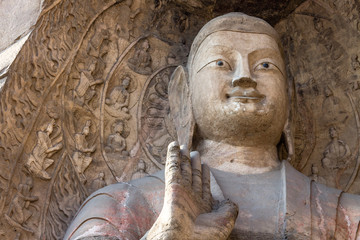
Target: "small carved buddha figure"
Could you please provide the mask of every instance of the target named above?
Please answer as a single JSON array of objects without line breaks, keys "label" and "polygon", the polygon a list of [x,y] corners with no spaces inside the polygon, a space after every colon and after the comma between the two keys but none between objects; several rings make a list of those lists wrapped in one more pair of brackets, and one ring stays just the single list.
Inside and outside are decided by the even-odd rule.
[{"label": "small carved buddha figure", "polygon": [[104,172],[100,172],[98,175],[98,177],[92,181],[91,186],[92,191],[95,191],[106,186],[107,185],[105,180],[105,176]]},{"label": "small carved buddha figure", "polygon": [[140,159],[138,163],[137,170],[132,176],[132,180],[139,179],[149,175],[146,171],[146,165],[144,161],[145,160]]},{"label": "small carved buddha figure", "polygon": [[92,60],[89,64],[87,69],[82,70],[80,75],[80,79],[77,85],[74,90],[74,97],[76,102],[80,105],[89,105],[90,101],[95,97],[97,93],[95,88],[97,84],[98,85],[103,83],[103,79],[94,79],[95,72],[94,72],[96,68],[96,60]]},{"label": "small carved buddha figure", "polygon": [[[189,56],[187,67],[179,66],[172,75],[169,86],[169,103],[179,141],[169,144],[164,172],[129,182],[111,185],[97,191],[86,200],[65,235],[65,239],[86,239],[107,237],[117,239],[198,239],[217,239],[358,239],[360,214],[360,196],[347,194],[314,182],[296,170],[286,161],[280,161],[277,147],[283,133],[291,159],[294,154],[293,140],[290,125],[290,97],[279,37],[274,29],[263,20],[240,13],[231,13],[213,19],[202,28],[194,40]],[[197,150],[189,153],[191,148]]]},{"label": "small carved buddha figure", "polygon": [[48,180],[52,178],[45,170],[50,167],[54,162],[50,157],[63,147],[62,142],[61,143],[62,138],[58,139],[53,143],[51,137],[49,136],[53,133],[53,129],[55,124],[55,120],[53,118],[49,123],[41,127],[40,131],[37,132],[37,139],[36,144],[25,165],[26,168],[37,177]]},{"label": "small carved buddha figure", "polygon": [[114,88],[111,92],[109,98],[106,99],[106,104],[114,110],[123,111],[127,113],[128,113],[129,98],[130,96],[128,89],[131,81],[130,77],[125,77],[122,81],[121,85]]},{"label": "small carved buddha figure", "polygon": [[89,135],[90,131],[91,121],[87,120],[84,127],[83,128],[81,133],[77,133],[75,136],[75,147],[76,149],[73,155],[74,165],[78,173],[82,175],[92,161],[92,159],[91,154],[96,150],[95,145],[91,147],[88,146],[88,142],[86,138]]},{"label": "small carved buddha figure", "polygon": [[151,61],[152,61],[150,53],[148,51],[150,47],[149,42],[146,38],[141,44],[140,46],[135,52],[132,58],[130,58],[128,62],[128,66],[134,71],[141,74],[147,75],[151,74],[152,70],[151,65]]},{"label": "small carved buddha figure", "polygon": [[109,136],[107,140],[107,145],[105,149],[108,152],[116,153],[120,153],[121,155],[126,156],[128,155],[128,152],[126,150],[126,141],[124,137],[123,138],[124,130],[124,123],[121,121],[117,121],[119,122],[115,122],[113,126],[113,131],[114,133],[110,135]]},{"label": "small carved buddha figure", "polygon": [[39,208],[31,203],[38,200],[38,196],[32,196],[31,191],[33,186],[33,182],[31,177],[27,177],[25,183],[21,183],[18,185],[17,192],[14,197],[11,203],[7,214],[5,214],[5,217],[9,223],[11,225],[15,227],[20,227],[19,226],[27,231],[32,231],[29,229],[23,224],[34,214],[29,210],[31,204],[34,208],[34,210]]},{"label": "small carved buddha figure", "polygon": [[351,56],[351,65],[353,70],[355,71],[360,68],[360,62],[358,58],[358,55],[354,54]]},{"label": "small carved buddha figure", "polygon": [[340,188],[339,181],[340,176],[343,171],[350,163],[352,156],[349,146],[343,141],[339,139],[338,133],[335,127],[330,127],[329,131],[329,135],[331,139],[330,143],[326,147],[321,161],[323,167],[326,171],[326,182],[328,186],[332,186]]}]

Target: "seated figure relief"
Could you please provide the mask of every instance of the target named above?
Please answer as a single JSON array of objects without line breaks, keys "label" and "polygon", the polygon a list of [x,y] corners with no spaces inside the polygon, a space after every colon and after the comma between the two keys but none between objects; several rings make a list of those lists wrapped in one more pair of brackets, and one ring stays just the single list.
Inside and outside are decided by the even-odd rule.
[{"label": "seated figure relief", "polygon": [[111,92],[109,98],[106,98],[105,103],[106,103],[105,108],[108,114],[120,120],[127,120],[131,118],[131,116],[129,113],[129,108],[130,94],[128,89],[130,85],[131,81],[130,77],[127,76],[122,79],[122,82],[120,86],[116,86]]},{"label": "seated figure relief", "polygon": [[339,180],[341,176],[349,165],[353,157],[350,150],[349,146],[343,141],[339,139],[339,135],[335,127],[330,127],[329,131],[329,135],[331,139],[330,143],[326,147],[321,160],[323,168],[327,171],[327,178],[328,178],[326,182],[328,186],[331,186],[333,178],[335,182],[337,188],[341,188]]},{"label": "seated figure relief", "polygon": [[[62,141],[62,137],[60,135],[59,137],[60,131],[56,132],[54,137],[52,136],[55,123],[55,119],[51,119],[50,123],[46,124],[41,127],[40,131],[37,132],[37,139],[36,144],[33,149],[28,159],[25,164],[25,167],[32,173],[36,176],[42,179],[47,180],[51,179],[51,175],[46,171],[54,162],[54,160],[50,158],[63,147]],[[53,139],[55,140],[53,143]]]},{"label": "seated figure relief", "polygon": [[146,171],[146,165],[145,163],[141,158],[138,163],[136,172],[133,173],[135,174],[133,174],[131,179],[133,180],[137,179],[142,178],[149,175]]},{"label": "seated figure relief", "polygon": [[95,97],[96,93],[95,86],[103,83],[103,79],[99,79],[95,80],[93,75],[96,67],[96,63],[94,59],[89,65],[88,69],[81,72],[79,81],[74,91],[74,95],[76,102],[80,105],[89,105],[89,102]]},{"label": "seated figure relief", "polygon": [[150,44],[149,46],[149,42],[146,38],[141,44],[140,46],[135,52],[132,58],[129,59],[128,64],[129,68],[136,72],[140,74],[147,75],[151,74],[152,70],[151,65],[151,60],[152,62],[151,56],[149,52]]},{"label": "seated figure relief", "polygon": [[25,182],[18,185],[16,193],[11,203],[8,211],[5,215],[5,219],[7,220],[10,225],[14,226],[29,232],[33,232],[33,230],[24,225],[29,218],[33,215],[33,210],[40,211],[39,207],[32,203],[38,200],[38,196],[33,196],[31,192],[33,185],[33,181],[31,177],[27,177]]},{"label": "seated figure relief", "polygon": [[83,177],[85,178],[84,173],[84,172],[91,163],[93,159],[91,155],[96,150],[96,146],[94,145],[90,147],[88,142],[86,138],[89,135],[90,131],[91,121],[87,120],[81,132],[76,134],[75,137],[75,151],[72,157],[73,158],[73,162],[77,172]]},{"label": "seated figure relief", "polygon": [[104,172],[100,172],[98,175],[98,177],[91,182],[91,188],[92,192],[104,187],[107,185],[105,180],[105,176]]},{"label": "seated figure relief", "polygon": [[107,141],[107,146],[105,147],[105,151],[107,152],[118,153],[122,155],[123,156],[128,156],[129,154],[127,150],[126,152],[126,140],[124,136],[124,124],[122,121],[118,121],[113,124],[112,129],[113,129],[113,133],[108,136]]},{"label": "seated figure relief", "polygon": [[[83,204],[68,229],[64,239],[249,239],[359,239],[360,197],[342,192],[315,182],[293,168],[288,162],[294,155],[294,150],[291,124],[290,83],[286,77],[285,65],[279,38],[275,30],[263,20],[240,13],[231,13],[213,19],[202,28],[193,42],[186,67],[178,66],[171,77],[168,91],[171,113],[177,133],[177,141],[170,144],[168,148],[165,170],[130,182],[110,185],[93,193]],[[283,135],[289,159],[281,161],[277,147]]]}]

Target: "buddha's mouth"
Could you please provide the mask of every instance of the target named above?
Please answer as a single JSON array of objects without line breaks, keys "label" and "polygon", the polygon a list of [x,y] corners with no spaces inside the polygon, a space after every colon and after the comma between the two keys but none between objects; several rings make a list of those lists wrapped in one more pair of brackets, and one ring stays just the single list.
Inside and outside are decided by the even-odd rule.
[{"label": "buddha's mouth", "polygon": [[265,100],[265,95],[261,94],[255,89],[243,89],[236,87],[238,88],[234,88],[226,94],[226,98],[233,101],[237,101],[243,103],[256,103],[262,101],[264,98]]}]

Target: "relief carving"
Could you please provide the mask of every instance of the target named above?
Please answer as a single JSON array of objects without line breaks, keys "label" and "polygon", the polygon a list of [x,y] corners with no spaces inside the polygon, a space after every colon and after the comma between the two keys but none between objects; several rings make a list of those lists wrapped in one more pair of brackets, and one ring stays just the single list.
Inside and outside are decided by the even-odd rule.
[{"label": "relief carving", "polygon": [[[339,139],[339,135],[335,127],[331,127],[329,130],[329,135],[331,140],[326,147],[323,154],[323,158],[321,160],[322,166],[325,170],[324,174],[327,185],[339,188],[342,188],[340,184],[340,179],[342,175],[353,159],[349,146],[343,141]],[[334,181],[335,178],[335,183]]]},{"label": "relief carving", "polygon": [[105,55],[108,53],[108,48],[110,40],[110,33],[105,24],[100,24],[96,29],[89,42],[87,48],[87,54],[96,58],[101,58],[99,59],[104,60]]},{"label": "relief carving", "polygon": [[319,176],[319,170],[318,166],[317,166],[313,164],[311,168],[311,177],[310,175],[311,180],[322,184],[326,184],[326,180],[323,177]]},{"label": "relief carving", "polygon": [[128,90],[129,87],[131,82],[131,78],[127,76],[122,79],[121,84],[120,86],[117,86],[113,88],[109,96],[110,97],[105,100],[106,106],[105,104],[105,109],[109,115],[118,119],[123,120],[127,120],[131,118],[131,115],[129,115],[129,111],[128,107],[129,107],[130,94]]},{"label": "relief carving", "polygon": [[84,172],[88,167],[91,163],[93,159],[91,155],[95,152],[96,148],[96,146],[94,145],[90,147],[86,138],[89,135],[90,131],[91,124],[91,120],[87,120],[81,132],[76,134],[75,137],[75,151],[72,157],[74,165],[75,168],[79,175],[85,178],[84,173]]},{"label": "relief carving", "polygon": [[333,91],[331,90],[329,86],[325,86],[324,93],[325,98],[322,103],[323,123],[327,126],[338,123],[340,114],[339,114],[342,109],[341,108],[340,103],[340,99],[334,95]]},{"label": "relief carving", "polygon": [[[25,164],[25,166],[29,171],[31,173],[37,177],[42,179],[47,180],[51,179],[51,175],[46,171],[54,162],[54,160],[50,158],[63,147],[62,141],[61,130],[59,126],[55,125],[55,120],[51,119],[50,123],[45,124],[41,128],[37,133],[37,142]],[[53,133],[54,127],[57,127],[57,132]]]},{"label": "relief carving", "polygon": [[149,175],[147,171],[146,170],[146,164],[144,160],[140,159],[137,166],[137,170],[133,173],[131,180],[139,179],[145,177]]},{"label": "relief carving", "polygon": [[102,172],[101,171],[98,175],[98,177],[94,179],[91,183],[91,191],[93,192],[97,190],[106,186],[107,185],[105,179],[105,174]]},{"label": "relief carving", "polygon": [[97,93],[95,89],[95,86],[103,83],[103,80],[101,79],[94,80],[94,73],[96,65],[96,61],[94,59],[91,63],[90,61],[88,68],[82,71],[80,75],[80,78],[77,85],[74,90],[74,94],[75,102],[79,104],[81,106],[84,104],[89,107],[89,103]]},{"label": "relief carving", "polygon": [[173,136],[175,136],[173,123],[169,114],[168,85],[170,72],[169,68],[156,75],[150,82],[147,88],[142,105],[142,113],[141,124],[143,140],[142,144],[148,156],[157,163],[161,164],[165,164],[166,154],[166,146],[173,140]]},{"label": "relief carving", "polygon": [[41,223],[41,237],[38,239],[62,239],[64,230],[66,230],[68,223],[73,217],[81,204],[88,195],[88,193],[83,186],[82,181],[75,172],[73,165],[68,157],[65,157],[62,161],[60,167],[56,169],[57,173],[50,188],[50,193],[43,209],[44,213]]},{"label": "relief carving", "polygon": [[358,70],[359,68],[360,70],[360,62],[358,58],[358,55],[354,54],[351,56],[351,66],[354,71]]},{"label": "relief carving", "polygon": [[322,19],[314,17],[313,20],[315,30],[318,32],[319,36],[319,43],[320,43],[325,46],[325,47],[330,54],[331,59],[333,60],[337,60],[343,55],[344,51],[343,47],[336,41],[334,39],[334,34],[332,28],[325,28],[324,24]]},{"label": "relief carving", "polygon": [[150,48],[149,41],[145,38],[139,45],[134,53],[134,55],[128,61],[128,65],[130,69],[137,73],[145,75],[150,75],[152,72],[152,66],[151,68],[152,59],[148,49]]},{"label": "relief carving", "polygon": [[25,183],[20,183],[17,188],[17,192],[16,192],[14,197],[11,202],[8,210],[5,217],[9,224],[14,227],[27,232],[34,233],[34,230],[32,229],[26,224],[30,217],[35,213],[32,212],[40,210],[38,206],[33,203],[40,198],[32,195],[33,181],[32,177],[26,177]]},{"label": "relief carving", "polygon": [[[131,8],[132,4],[133,4],[133,0],[126,0],[120,10],[119,8],[120,13],[116,22],[115,31],[118,37],[127,40],[133,39],[135,37],[134,30],[134,20],[136,17],[141,11],[140,7],[133,11]],[[125,23],[122,22],[125,21]]]},{"label": "relief carving", "polygon": [[108,152],[121,154],[123,156],[128,156],[129,154],[127,150],[126,152],[126,141],[124,135],[125,134],[124,127],[124,123],[121,121],[117,121],[112,125],[113,133],[109,135],[107,141],[107,145],[104,149]]},{"label": "relief carving", "polygon": [[[304,73],[288,80],[278,34],[270,25],[263,20],[240,13],[230,13],[218,17],[207,23],[194,39],[186,66],[179,65],[172,74],[167,94],[161,86],[161,82],[165,81],[168,68],[159,69],[145,82],[140,111],[141,121],[139,125],[142,146],[148,156],[155,156],[153,149],[157,146],[156,141],[163,143],[170,131],[165,134],[167,113],[171,113],[171,119],[176,127],[176,140],[168,145],[165,168],[152,176],[114,185],[98,191],[86,201],[65,235],[65,239],[76,239],[80,236],[88,238],[95,237],[130,238],[155,240],[162,239],[312,239],[359,239],[359,229],[360,195],[345,194],[340,190],[319,184],[319,171],[310,160],[300,165],[302,169],[311,168],[312,180],[289,164],[294,156],[294,121],[302,121],[306,128],[300,130],[315,129],[317,135],[319,129],[306,126],[311,122],[312,115],[296,119],[292,114],[297,110],[307,114],[306,106],[300,110],[300,104],[305,105],[305,95],[317,88],[318,92],[308,99],[310,108],[322,109],[321,104],[316,104],[323,98],[320,86],[324,86],[322,76]],[[335,128],[330,128],[331,141],[326,147],[322,163],[342,170],[347,166],[351,155],[349,146],[340,140]],[[348,99],[352,105],[351,93],[341,95],[342,89],[336,89],[336,93],[343,103]],[[279,157],[280,144],[286,144],[287,160]],[[354,118],[337,123],[343,128]],[[322,111],[314,111],[317,120]],[[139,160],[138,170],[145,168]],[[89,209],[100,209],[94,215]],[[356,124],[359,127],[359,118],[355,114]],[[306,86],[305,91],[300,91],[299,86]],[[333,78],[332,87],[338,83]],[[319,153],[317,147],[312,155]],[[95,217],[100,221],[90,222]],[[297,103],[298,96],[304,97]],[[103,207],[104,202],[112,203]],[[327,127],[321,126],[320,131]],[[112,225],[114,230],[107,228]]]},{"label": "relief carving", "polygon": [[[64,163],[63,156],[72,156],[75,143],[75,135],[79,130],[69,123],[68,115],[75,113],[90,115],[96,123],[99,114],[95,114],[99,91],[103,84],[99,83],[85,88],[84,100],[92,109],[75,101],[75,89],[82,74],[82,81],[92,83],[103,78],[99,76],[105,72],[106,65],[102,64],[107,58],[107,39],[98,46],[94,38],[87,54],[86,49],[88,42],[83,40],[93,37],[92,30],[94,21],[104,12],[117,2],[112,0],[104,2],[103,1],[81,2],[69,0],[55,2],[49,6],[45,0],[43,6],[48,6],[40,16],[37,25],[9,71],[8,80],[1,92],[0,116],[2,124],[0,126],[1,151],[4,150],[4,155],[1,159],[0,178],[1,187],[0,212],[4,215],[0,218],[1,238],[8,239],[61,239],[68,224],[75,214],[80,204],[87,196],[86,190],[80,181],[70,159],[67,159],[68,163]],[[12,226],[4,216],[16,217],[15,206],[11,206],[11,213],[6,212],[17,193],[11,188],[13,184],[18,184],[23,173],[34,178],[34,185],[31,196],[38,196],[36,203],[40,208],[34,210],[30,203],[31,211],[38,214],[40,218],[30,217],[22,225],[31,228],[34,234],[24,229],[18,229]],[[77,71],[78,79],[70,78],[75,75],[71,69],[78,55],[84,66]],[[57,185],[59,178],[67,178],[70,184],[63,184]],[[93,97],[92,89],[98,91]],[[82,95],[80,86],[76,90]],[[89,65],[95,63],[95,70]],[[84,43],[85,51],[80,50]],[[51,127],[49,122],[55,122]],[[51,106],[50,102],[55,103]]]},{"label": "relief carving", "polygon": [[[168,144],[177,137],[172,118],[169,114],[168,84],[175,65],[186,64],[191,42],[199,28],[213,15],[218,15],[213,0],[207,4],[202,0],[180,1],[142,1],[138,0],[78,1],[71,0],[45,1],[43,12],[34,30],[7,75],[8,80],[1,92],[0,111],[0,209],[4,217],[0,221],[0,238],[11,239],[61,239],[82,201],[92,192],[116,181],[142,178],[164,167]],[[291,162],[296,168],[316,181],[354,193],[360,193],[358,172],[360,160],[355,160],[360,146],[354,133],[356,122],[355,117],[360,101],[358,34],[360,25],[359,8],[354,0],[342,1],[307,0],[290,15],[282,15],[287,29],[279,27],[285,47],[285,55],[289,78],[293,78],[295,105],[295,157]],[[19,193],[12,185],[27,184],[20,180],[24,173],[34,178],[34,185],[29,196],[40,198],[24,209],[40,215],[41,221],[33,215],[23,222],[21,232],[13,232],[17,222],[21,226],[13,200]],[[336,126],[342,139],[337,142],[327,134],[331,126]],[[353,108],[349,104],[348,94],[351,94],[355,104]],[[187,111],[187,104],[179,107],[179,112]],[[54,122],[52,132],[48,130],[50,120]],[[347,163],[335,164],[342,159],[348,159]],[[187,126],[188,121],[183,121],[180,125]],[[86,126],[93,130],[86,134]],[[5,218],[5,213],[13,223]]]},{"label": "relief carving", "polygon": [[[296,111],[295,145],[296,153],[294,166],[305,174],[312,176],[312,166],[318,167],[318,174],[326,185],[334,187],[353,193],[360,193],[360,185],[356,184],[360,178],[355,177],[359,163],[356,159],[359,147],[358,135],[354,133],[359,131],[358,110],[356,106],[359,101],[359,84],[358,65],[359,33],[357,29],[357,23],[359,16],[355,1],[341,1],[337,0],[329,2],[321,0],[317,1],[309,0],[302,4],[285,20],[277,24],[276,28],[281,34],[285,49],[287,61],[289,68],[287,72],[288,78],[293,78],[295,85],[295,97],[299,102],[306,100],[306,107],[298,105]],[[325,156],[329,142],[329,129],[335,126],[340,133],[344,148],[349,148],[346,152],[351,156],[346,166],[336,166],[336,160],[333,166],[324,167],[323,159],[327,159],[325,162],[330,162]],[[298,149],[305,149],[304,154],[300,155]],[[304,148],[308,144],[311,148],[311,155],[309,149]],[[297,135],[304,140],[296,140]],[[312,122],[312,134],[309,130]],[[305,162],[303,157],[309,157]]]}]

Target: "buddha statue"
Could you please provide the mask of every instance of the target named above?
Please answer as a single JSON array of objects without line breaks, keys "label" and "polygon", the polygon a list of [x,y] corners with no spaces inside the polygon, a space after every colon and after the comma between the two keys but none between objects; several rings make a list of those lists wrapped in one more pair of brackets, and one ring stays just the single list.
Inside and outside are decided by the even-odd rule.
[{"label": "buddha statue", "polygon": [[289,160],[294,154],[290,112],[291,99],[279,37],[274,29],[263,20],[240,13],[230,13],[211,20],[201,29],[193,42],[186,67],[180,66],[174,71],[169,84],[169,99],[171,112],[177,132],[177,141],[170,144],[168,148],[165,170],[130,182],[110,185],[95,192],[84,202],[68,229],[64,239],[252,239],[359,239],[360,197],[342,192],[315,182],[293,168],[287,160],[280,161],[277,147],[281,139],[285,139]]}]

